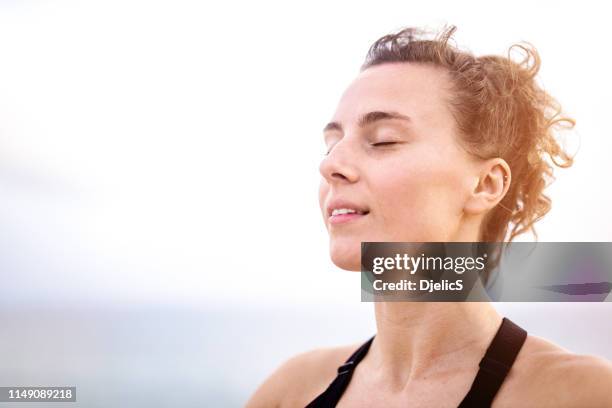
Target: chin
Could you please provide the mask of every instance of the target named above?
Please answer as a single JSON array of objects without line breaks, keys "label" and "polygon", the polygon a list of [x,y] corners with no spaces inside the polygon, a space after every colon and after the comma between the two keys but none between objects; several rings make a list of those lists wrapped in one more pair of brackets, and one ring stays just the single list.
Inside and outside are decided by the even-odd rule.
[{"label": "chin", "polygon": [[338,268],[350,271],[361,271],[361,242],[353,243],[346,243],[330,242],[330,256],[332,261]]}]

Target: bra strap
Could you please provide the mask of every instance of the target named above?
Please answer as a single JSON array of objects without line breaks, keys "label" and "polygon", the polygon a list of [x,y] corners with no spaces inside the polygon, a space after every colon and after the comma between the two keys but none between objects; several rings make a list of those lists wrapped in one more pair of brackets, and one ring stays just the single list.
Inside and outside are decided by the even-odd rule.
[{"label": "bra strap", "polygon": [[527,337],[527,332],[523,329],[508,319],[504,317],[502,323],[479,365],[479,370],[475,378],[470,390],[459,406],[459,408],[478,407],[490,407],[495,396],[509,372],[517,356]]},{"label": "bra strap", "polygon": [[355,367],[363,358],[367,353],[370,346],[375,336],[372,336],[369,340],[360,346],[337,370],[337,375],[333,382],[329,385],[327,389],[314,400],[305,407],[307,408],[327,408],[336,406],[342,395],[350,382]]}]

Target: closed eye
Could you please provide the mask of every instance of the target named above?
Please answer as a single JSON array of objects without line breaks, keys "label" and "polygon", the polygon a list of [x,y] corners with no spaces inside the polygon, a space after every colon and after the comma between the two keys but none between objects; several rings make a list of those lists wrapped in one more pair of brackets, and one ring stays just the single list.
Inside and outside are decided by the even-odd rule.
[{"label": "closed eye", "polygon": [[370,144],[373,146],[377,146],[390,145],[398,143],[399,142],[395,142],[391,141],[389,142],[381,142]]},{"label": "closed eye", "polygon": [[[374,146],[384,146],[398,144],[401,142],[389,141],[387,142],[382,142],[372,143],[369,145]],[[329,155],[333,146],[329,148],[325,154],[325,156]]]}]

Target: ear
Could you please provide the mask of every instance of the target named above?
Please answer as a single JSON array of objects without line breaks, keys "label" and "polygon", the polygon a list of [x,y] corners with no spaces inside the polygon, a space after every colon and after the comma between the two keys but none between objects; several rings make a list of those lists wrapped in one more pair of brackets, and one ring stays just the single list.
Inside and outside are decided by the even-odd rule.
[{"label": "ear", "polygon": [[506,161],[500,158],[495,158],[485,161],[482,165],[478,166],[478,173],[475,178],[472,188],[464,207],[465,212],[472,215],[476,215],[484,213],[495,207],[503,198],[509,189],[511,179],[511,174],[510,169]]}]

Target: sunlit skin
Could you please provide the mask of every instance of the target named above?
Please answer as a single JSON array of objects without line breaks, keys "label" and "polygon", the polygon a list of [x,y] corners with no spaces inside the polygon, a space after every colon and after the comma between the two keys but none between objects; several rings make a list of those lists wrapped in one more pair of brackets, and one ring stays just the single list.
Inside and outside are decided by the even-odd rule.
[{"label": "sunlit skin", "polygon": [[[452,89],[446,71],[423,65],[394,63],[371,67],[359,74],[342,95],[332,119],[324,128],[324,137],[327,153],[320,165],[321,181],[319,193],[320,206],[329,235],[330,258],[340,269],[360,271],[360,245],[362,241],[377,241],[422,242],[477,241],[482,217],[501,200],[509,187],[510,170],[506,162],[499,158],[482,160],[467,152],[462,146],[448,102]],[[344,403],[355,404],[373,391],[372,385],[388,396],[405,394],[406,389],[417,388],[409,393],[418,399],[419,392],[430,391],[435,382],[421,384],[418,378],[431,376],[432,366],[455,364],[446,359],[458,350],[467,358],[478,359],[478,346],[484,347],[499,325],[502,317],[487,303],[432,303],[376,302],[375,307],[377,335],[352,382],[354,393],[343,396]],[[338,197],[370,210],[364,217],[346,223],[332,225],[327,214],[329,202]],[[449,331],[462,340],[448,341]],[[472,344],[474,354],[470,357],[465,344]],[[380,120],[363,120],[369,116]]]},{"label": "sunlit skin", "polygon": [[[452,85],[445,71],[426,65],[395,63],[375,66],[362,71],[343,93],[329,124],[325,126],[324,137],[327,153],[320,165],[321,180],[319,199],[324,222],[329,234],[329,249],[332,262],[343,270],[360,271],[360,245],[362,241],[434,242],[478,241],[482,218],[502,200],[512,182],[508,164],[500,158],[479,159],[463,149],[448,102]],[[367,354],[356,368],[337,407],[437,406],[456,407],[468,391],[478,370],[478,364],[501,322],[501,317],[489,302],[375,302],[376,335]],[[553,344],[530,334],[493,403],[493,408],[525,406],[543,407],[612,406],[609,386],[612,382],[612,367],[603,359],[572,354]],[[337,368],[362,344],[362,340],[347,346],[317,349],[302,353],[286,361],[260,386],[247,403],[247,408],[280,407],[304,407],[328,387],[337,374]],[[370,211],[343,224],[331,223],[327,214],[329,201],[343,199]]]},{"label": "sunlit skin", "polygon": [[[510,170],[503,159],[481,160],[470,154],[461,146],[453,117],[446,102],[449,96],[450,85],[446,72],[428,66],[412,64],[384,64],[364,70],[350,85],[341,98],[330,124],[324,132],[324,142],[329,153],[320,164],[321,181],[319,195],[320,206],[330,239],[330,253],[332,261],[340,268],[348,270],[359,270],[360,241],[432,242],[437,241],[476,241],[482,216],[502,199],[507,190]],[[348,223],[333,225],[328,221],[326,205],[332,198],[342,198],[367,207],[371,211],[365,217]],[[359,118],[370,112],[388,112],[400,114],[410,119],[381,119],[359,127]]]}]

